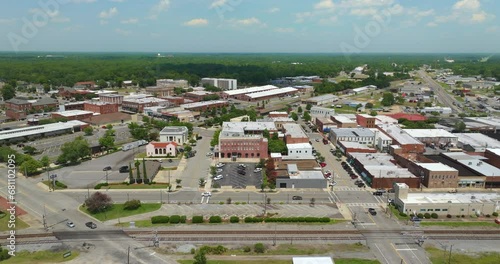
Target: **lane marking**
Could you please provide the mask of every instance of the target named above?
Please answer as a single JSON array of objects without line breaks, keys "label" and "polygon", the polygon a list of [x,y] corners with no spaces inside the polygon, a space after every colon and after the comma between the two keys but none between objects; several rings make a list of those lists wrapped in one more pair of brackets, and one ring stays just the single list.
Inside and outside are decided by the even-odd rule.
[{"label": "lane marking", "polygon": [[377,244],[376,243],[374,244],[382,256],[386,262],[386,263],[390,263],[385,256]]},{"label": "lane marking", "polygon": [[393,243],[390,243],[390,244],[396,253],[400,258],[402,262],[402,263],[407,264],[406,260],[405,260],[395,247]]}]

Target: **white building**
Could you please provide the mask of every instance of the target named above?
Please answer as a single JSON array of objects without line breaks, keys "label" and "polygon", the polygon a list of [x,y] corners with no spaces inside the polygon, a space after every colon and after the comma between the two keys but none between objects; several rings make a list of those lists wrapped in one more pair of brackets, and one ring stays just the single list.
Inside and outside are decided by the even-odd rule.
[{"label": "white building", "polygon": [[423,113],[428,113],[437,112],[441,114],[450,114],[452,113],[452,109],[449,107],[425,107],[422,109],[420,109],[420,112]]},{"label": "white building", "polygon": [[188,133],[188,128],[184,126],[167,126],[162,129],[159,134],[160,138],[160,142],[174,142],[180,145],[182,145],[188,142],[188,137],[189,131]]},{"label": "white building", "polygon": [[387,152],[389,148],[390,145],[392,145],[392,138],[383,133],[379,130],[375,128],[370,128],[370,129],[374,134],[374,147],[378,149],[379,151],[383,152]]},{"label": "white building", "polygon": [[313,117],[322,117],[329,118],[329,120],[331,116],[335,115],[335,109],[322,107],[314,106],[312,108],[311,106],[310,115]]},{"label": "white building", "polygon": [[202,78],[201,81],[202,84],[207,84],[220,88],[224,90],[233,90],[237,89],[237,80],[235,79],[212,78],[211,78]]},{"label": "white building", "polygon": [[287,144],[288,154],[289,157],[298,158],[310,158],[313,156],[312,151],[312,146],[308,143],[298,143],[294,144]]},{"label": "white building", "polygon": [[177,153],[177,144],[174,142],[150,142],[146,147],[146,154],[148,157],[155,156],[166,156],[175,157]]}]

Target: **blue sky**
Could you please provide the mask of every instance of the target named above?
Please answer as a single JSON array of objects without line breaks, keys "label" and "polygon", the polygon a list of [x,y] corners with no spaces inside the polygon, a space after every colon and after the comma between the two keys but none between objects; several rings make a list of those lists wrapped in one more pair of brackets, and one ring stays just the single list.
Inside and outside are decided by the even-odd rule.
[{"label": "blue sky", "polygon": [[410,52],[414,53],[443,52],[447,53],[466,52],[493,53],[500,51],[500,23],[495,14],[500,14],[500,1],[493,0],[296,0],[25,0],[19,1],[0,1],[0,50],[5,51],[38,51],[167,52],[336,52],[362,53],[379,52]]}]

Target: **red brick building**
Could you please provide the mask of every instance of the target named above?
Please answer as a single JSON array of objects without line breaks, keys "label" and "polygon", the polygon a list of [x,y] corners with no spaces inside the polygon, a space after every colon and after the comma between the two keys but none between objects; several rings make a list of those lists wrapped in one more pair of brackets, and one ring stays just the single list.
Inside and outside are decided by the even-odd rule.
[{"label": "red brick building", "polygon": [[18,120],[25,119],[28,114],[37,112],[41,112],[45,111],[46,112],[53,111],[57,108],[58,102],[56,99],[50,98],[45,98],[32,100],[28,100],[24,98],[13,98],[5,102],[6,116],[14,120]]},{"label": "red brick building", "polygon": [[270,118],[288,117],[290,115],[286,112],[278,112],[272,111],[274,112],[270,112],[268,116]]},{"label": "red brick building", "polygon": [[285,143],[288,144],[308,143],[310,139],[309,138],[305,133],[302,128],[299,124],[287,123],[288,124],[283,124],[283,126],[285,137]]},{"label": "red brick building", "polygon": [[110,103],[119,105],[123,105],[122,104],[124,97],[123,95],[111,94],[100,94],[99,96],[99,100],[102,102]]},{"label": "red brick building", "polygon": [[72,110],[70,111],[56,112],[52,113],[52,118],[65,118],[68,120],[79,120],[81,121],[85,119],[90,118],[95,114],[93,113],[88,111],[76,110]]},{"label": "red brick building", "polygon": [[228,106],[228,101],[216,100],[214,101],[199,102],[180,105],[180,107],[186,110],[196,111],[200,111],[201,112],[213,109],[220,109],[220,108]]},{"label": "red brick building", "polygon": [[86,111],[90,111],[96,113],[103,114],[107,114],[114,113],[118,112],[118,104],[114,103],[98,102],[85,102],[84,105],[84,110]]},{"label": "red brick building", "polygon": [[84,103],[86,102],[80,101],[76,102],[72,102],[64,104],[64,109],[65,111],[76,110],[84,110]]},{"label": "red brick building", "polygon": [[365,114],[357,114],[356,117],[357,124],[363,127],[368,128],[375,128],[375,122],[376,118],[373,116]]},{"label": "red brick building", "polygon": [[75,83],[74,87],[80,87],[88,89],[95,89],[96,87],[96,85],[94,81],[82,81],[84,82],[79,82]]},{"label": "red brick building", "polygon": [[128,111],[134,112],[137,113],[141,113],[143,112],[145,107],[160,106],[168,104],[168,101],[161,99],[153,97],[146,97],[138,99],[133,98],[129,99],[124,99],[122,103],[122,109]]},{"label": "red brick building", "polygon": [[268,159],[268,140],[265,138],[256,136],[254,137],[236,137],[220,138],[219,153],[219,158],[249,158]]},{"label": "red brick building", "polygon": [[188,99],[193,101],[194,102],[198,102],[203,101],[204,97],[215,94],[211,92],[201,91],[194,91],[192,92],[186,92],[183,96]]},{"label": "red brick building", "polygon": [[395,119],[399,119],[403,118],[408,120],[411,121],[424,121],[428,119],[424,116],[419,114],[412,114],[400,113],[396,113],[394,114],[386,114],[386,116],[389,116]]}]

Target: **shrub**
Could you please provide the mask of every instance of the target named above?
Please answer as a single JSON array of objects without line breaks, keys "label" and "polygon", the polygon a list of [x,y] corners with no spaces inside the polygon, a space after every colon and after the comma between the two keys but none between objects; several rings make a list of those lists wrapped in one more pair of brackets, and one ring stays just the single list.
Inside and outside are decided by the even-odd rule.
[{"label": "shrub", "polygon": [[407,214],[406,213],[400,212],[399,215],[403,217],[407,217]]},{"label": "shrub", "polygon": [[251,252],[251,247],[250,246],[247,246],[243,247],[243,252],[247,252],[245,253]]},{"label": "shrub", "polygon": [[100,189],[104,186],[108,186],[108,183],[101,183],[97,184],[94,188],[95,189]]},{"label": "shrub", "polygon": [[173,224],[177,224],[180,223],[180,216],[178,215],[174,215],[170,216],[170,218],[169,223]]},{"label": "shrub", "polygon": [[439,218],[438,217],[437,213],[432,213],[431,216],[431,218],[435,219]]},{"label": "shrub", "polygon": [[180,216],[180,223],[186,223],[186,221],[187,217],[184,215],[182,216]]},{"label": "shrub", "polygon": [[231,198],[227,198],[226,202],[227,204],[231,204],[232,200]]},{"label": "shrub", "polygon": [[421,219],[424,218],[424,214],[420,213],[419,214],[418,212],[417,217]]},{"label": "shrub", "polygon": [[428,213],[425,213],[424,216],[425,219],[430,219],[431,217],[432,216]]},{"label": "shrub", "polygon": [[204,221],[203,216],[193,216],[192,219],[192,223],[203,223]]},{"label": "shrub", "polygon": [[461,217],[464,218],[465,218],[465,215],[462,214]]},{"label": "shrub", "polygon": [[154,216],[150,218],[152,219],[151,220],[152,224],[163,223],[169,223],[169,216]]},{"label": "shrub", "polygon": [[209,223],[222,223],[222,218],[219,216],[211,216],[209,219]]},{"label": "shrub", "polygon": [[247,217],[244,219],[245,223],[258,223],[263,222],[264,219],[263,218],[253,217]]},{"label": "shrub", "polygon": [[265,246],[261,243],[256,243],[254,246],[254,252],[257,253],[264,253],[265,251]]},{"label": "shrub", "polygon": [[489,214],[484,215],[488,218],[490,218],[492,216]]},{"label": "shrub", "polygon": [[200,248],[200,251],[202,251],[206,253],[207,254],[217,255],[221,255],[227,251],[227,250],[228,249],[221,245],[215,246],[213,247],[205,245]]},{"label": "shrub", "polygon": [[494,212],[493,211],[492,216],[497,217],[498,217],[499,213],[498,215],[498,212]]},{"label": "shrub", "polygon": [[57,187],[61,188],[66,189],[67,187],[64,183],[57,181],[55,183]]},{"label": "shrub", "polygon": [[239,223],[239,219],[240,220],[238,216],[231,216],[230,219],[230,223]]},{"label": "shrub", "polygon": [[460,218],[460,215],[456,215],[457,218]]},{"label": "shrub", "polygon": [[222,205],[225,203],[222,201],[220,201],[219,204]]},{"label": "shrub", "polygon": [[127,210],[134,210],[138,209],[141,205],[141,204],[140,200],[134,199],[132,200],[130,200],[124,203],[124,209]]},{"label": "shrub", "polygon": [[191,248],[190,252],[192,253],[190,254],[195,254],[196,250],[195,248]]},{"label": "shrub", "polygon": [[446,218],[447,217],[448,218],[452,218],[451,214],[447,214]]}]

